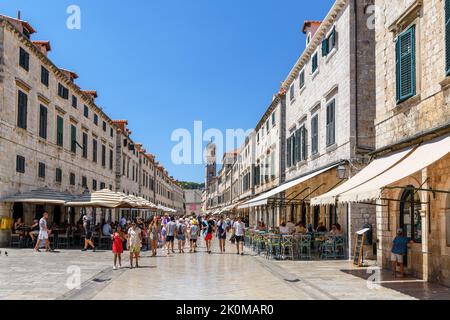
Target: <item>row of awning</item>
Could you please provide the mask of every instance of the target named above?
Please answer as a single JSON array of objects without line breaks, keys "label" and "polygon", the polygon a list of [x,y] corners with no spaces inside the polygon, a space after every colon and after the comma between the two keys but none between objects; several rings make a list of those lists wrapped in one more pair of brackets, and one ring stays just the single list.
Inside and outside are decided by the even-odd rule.
[{"label": "row of awning", "polygon": [[0,202],[4,202],[15,203],[19,202],[24,203],[62,205],[70,207],[82,207],[105,208],[116,208],[139,209],[162,210],[160,211],[175,213],[176,210],[159,205],[158,206],[151,202],[143,198],[112,191],[108,189],[92,192],[85,192],[79,196],[74,196],[67,192],[61,192],[47,188],[41,188],[12,196],[1,198]]},{"label": "row of awning", "polygon": [[382,191],[388,186],[409,176],[429,166],[447,155],[450,151],[450,135],[449,135],[412,147],[406,149],[375,160],[352,178],[332,191],[311,200],[312,205],[319,205],[334,204],[338,202],[343,203],[362,202],[380,199]]},{"label": "row of awning", "polygon": [[[422,144],[413,146],[376,159],[373,161],[352,178],[326,193],[311,199],[310,203],[312,206],[331,205],[338,203],[345,203],[373,201],[381,198],[381,193],[386,187],[411,175],[429,166],[447,155],[450,151],[450,134]],[[278,194],[301,184],[330,170],[335,168],[340,164],[334,164],[324,168],[304,175],[291,181],[285,183],[273,189],[243,203],[238,205],[238,209],[242,209],[268,205],[270,200],[274,200]]]}]

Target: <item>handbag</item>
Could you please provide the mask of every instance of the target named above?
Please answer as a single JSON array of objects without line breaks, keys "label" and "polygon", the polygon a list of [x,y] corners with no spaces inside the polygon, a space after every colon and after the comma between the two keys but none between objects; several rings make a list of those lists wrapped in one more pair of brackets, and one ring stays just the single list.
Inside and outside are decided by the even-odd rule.
[{"label": "handbag", "polygon": [[236,236],[234,233],[230,238],[231,243],[234,244],[235,244],[236,240]]}]

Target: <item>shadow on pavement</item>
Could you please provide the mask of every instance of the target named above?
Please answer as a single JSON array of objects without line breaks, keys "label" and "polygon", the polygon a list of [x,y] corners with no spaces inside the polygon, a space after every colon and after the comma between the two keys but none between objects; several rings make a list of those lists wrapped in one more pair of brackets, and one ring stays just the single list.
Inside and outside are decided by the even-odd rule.
[{"label": "shadow on pavement", "polygon": [[[437,284],[428,282],[409,276],[405,276],[404,278],[394,277],[390,271],[386,270],[381,270],[379,281],[373,283],[379,285],[382,287],[397,291],[401,293],[420,300],[450,300],[450,288]],[[339,270],[342,272],[367,280],[371,277],[374,278],[374,270],[362,269],[360,270]]]}]

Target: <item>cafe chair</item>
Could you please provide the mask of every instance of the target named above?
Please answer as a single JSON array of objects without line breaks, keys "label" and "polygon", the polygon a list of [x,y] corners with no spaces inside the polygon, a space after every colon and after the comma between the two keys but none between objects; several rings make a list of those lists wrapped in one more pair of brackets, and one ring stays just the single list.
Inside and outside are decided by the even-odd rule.
[{"label": "cafe chair", "polygon": [[[294,253],[293,240],[293,236],[291,235],[282,235],[281,240],[281,258],[284,260],[288,258],[292,260],[294,260]],[[287,251],[287,256],[286,254]]]},{"label": "cafe chair", "polygon": [[340,236],[336,236],[335,239],[335,252],[336,258],[345,259],[346,257],[346,248],[345,241],[344,237]]},{"label": "cafe chair", "polygon": [[328,259],[336,259],[335,248],[335,237],[328,237],[325,242],[324,241],[321,247],[321,253],[320,255],[321,259],[325,260]]},{"label": "cafe chair", "polygon": [[22,235],[18,234],[12,234],[10,240],[10,247],[13,248],[13,247],[22,248],[23,244],[23,239]]},{"label": "cafe chair", "polygon": [[297,242],[298,258],[301,260],[306,259],[310,260],[311,258],[311,235],[302,234],[298,236]]}]

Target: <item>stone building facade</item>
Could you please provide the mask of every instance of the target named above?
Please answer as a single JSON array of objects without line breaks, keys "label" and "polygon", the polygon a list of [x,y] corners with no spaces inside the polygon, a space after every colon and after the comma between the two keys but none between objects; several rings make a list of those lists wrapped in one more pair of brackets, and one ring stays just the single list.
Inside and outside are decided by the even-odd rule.
[{"label": "stone building facade", "polygon": [[[450,89],[450,32],[449,28],[450,6],[449,1],[427,1],[417,0],[397,1],[376,0],[377,15],[376,28],[376,67],[377,71],[376,84],[376,156],[388,155],[404,148],[432,142],[436,139],[448,136],[450,129],[450,106],[449,101]],[[406,261],[408,272],[423,279],[450,285],[450,212],[450,159],[449,154],[421,170],[395,183],[383,192],[383,198],[393,199],[377,209],[378,235],[378,259],[381,266],[390,267],[390,254],[391,244],[398,228],[402,228],[411,242]],[[409,202],[411,191],[414,195],[414,200]]]},{"label": "stone building facade", "polygon": [[[107,188],[138,196],[144,196],[151,201],[156,201],[155,196],[144,190],[141,161],[144,155],[142,146],[134,143],[130,136],[126,121],[114,121],[96,104],[97,92],[92,90],[82,90],[76,83],[78,75],[74,72],[56,66],[48,57],[51,48],[50,41],[36,41],[31,39],[35,31],[28,22],[0,15],[0,178],[0,199],[33,190],[45,188],[80,196],[87,188],[91,191]],[[77,221],[80,215],[80,209],[67,208],[63,206],[43,204],[10,203],[0,202],[0,217],[23,218],[26,225],[30,225],[35,217],[39,219],[45,209],[50,215],[50,222]],[[0,230],[0,243],[8,243],[10,230]],[[103,218],[114,219],[114,211],[103,212]],[[170,208],[174,203],[167,203]]]}]

